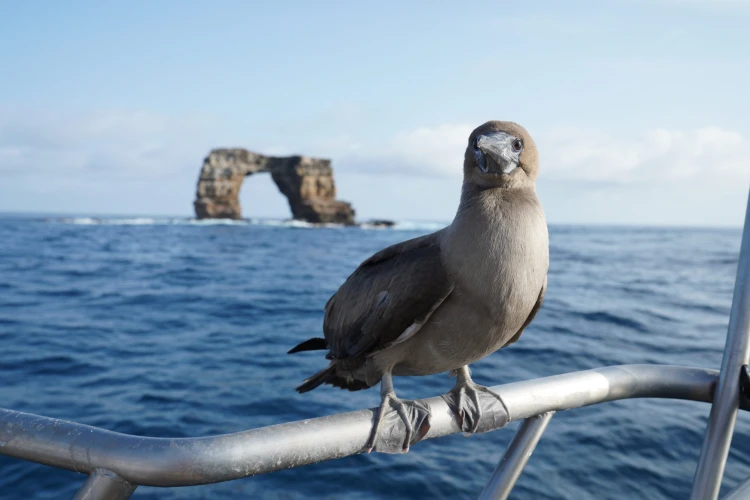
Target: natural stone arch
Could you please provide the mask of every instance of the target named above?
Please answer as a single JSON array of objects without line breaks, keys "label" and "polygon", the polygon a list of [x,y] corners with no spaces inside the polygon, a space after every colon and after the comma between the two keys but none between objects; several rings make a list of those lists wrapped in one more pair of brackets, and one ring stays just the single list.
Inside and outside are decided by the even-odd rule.
[{"label": "natural stone arch", "polygon": [[239,199],[239,192],[245,177],[258,173],[268,172],[281,192],[287,197],[293,218],[314,223],[331,223],[354,224],[354,211],[349,203],[335,200],[336,192],[330,160],[311,158],[303,156],[279,157],[264,156],[242,149],[216,149],[211,151],[204,161],[198,182],[196,199],[194,203],[196,217],[200,219],[211,218],[221,218],[242,219],[242,214]]}]

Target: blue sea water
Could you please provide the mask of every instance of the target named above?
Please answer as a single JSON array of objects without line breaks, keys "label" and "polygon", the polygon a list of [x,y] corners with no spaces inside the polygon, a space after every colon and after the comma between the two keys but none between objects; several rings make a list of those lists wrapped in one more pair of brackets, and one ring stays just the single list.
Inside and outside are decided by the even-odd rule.
[{"label": "blue sea water", "polygon": [[[431,231],[434,227],[403,225],[395,229],[322,228],[267,222],[223,224],[164,219],[40,219],[4,217],[0,223],[0,407],[76,421],[124,433],[162,437],[207,436],[375,406],[380,399],[376,389],[348,394],[328,386],[300,396],[293,389],[301,380],[326,364],[319,352],[287,356],[287,349],[308,337],[320,335],[324,303],[359,262],[381,247]],[[518,343],[472,365],[476,381],[491,385],[623,363],[667,363],[719,368],[724,344],[740,240],[740,229],[685,229],[552,226],[549,290],[543,309]],[[661,400],[631,400],[557,413],[513,492],[515,499],[685,498],[688,494],[710,406],[702,403]],[[138,488],[132,498],[363,498],[476,498],[517,427],[515,422],[503,430],[467,438],[457,435],[418,444],[407,455],[363,455],[226,483],[179,489]],[[71,498],[85,476],[0,456],[0,498]],[[724,492],[750,472],[750,417],[741,414],[728,463]],[[445,393],[454,383],[447,375],[395,379],[397,394],[411,398]]]}]

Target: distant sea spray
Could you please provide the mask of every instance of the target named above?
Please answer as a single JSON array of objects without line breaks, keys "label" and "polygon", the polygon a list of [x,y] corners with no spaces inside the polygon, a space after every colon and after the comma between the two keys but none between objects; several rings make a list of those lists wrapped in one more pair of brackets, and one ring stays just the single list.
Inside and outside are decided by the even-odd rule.
[{"label": "distant sea spray", "polygon": [[[253,218],[236,220],[230,219],[202,219],[171,217],[134,217],[128,218],[106,217],[63,217],[61,218],[48,218],[47,221],[79,225],[188,225],[205,226],[218,225],[287,227],[300,228],[340,228],[349,229],[349,226],[344,226],[337,224],[316,224],[290,219],[277,219]],[[367,230],[380,230],[387,229],[401,231],[423,231],[428,232],[441,229],[446,226],[448,222],[416,221],[395,221],[395,225],[387,227],[365,221],[355,227]]]}]

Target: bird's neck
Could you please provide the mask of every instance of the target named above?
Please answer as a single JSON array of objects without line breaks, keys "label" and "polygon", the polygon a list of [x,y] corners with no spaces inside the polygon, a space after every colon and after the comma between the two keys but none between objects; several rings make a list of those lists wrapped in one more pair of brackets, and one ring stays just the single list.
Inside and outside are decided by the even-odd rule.
[{"label": "bird's neck", "polygon": [[513,286],[519,283],[531,284],[539,289],[548,265],[548,236],[544,213],[533,188],[497,188],[478,190],[465,184],[456,218],[442,233],[441,254],[449,273],[456,281],[459,290],[492,307],[506,307],[519,305],[508,301],[513,296]]},{"label": "bird's neck", "polygon": [[537,200],[535,188],[533,184],[529,186],[508,188],[502,187],[488,187],[480,186],[473,183],[463,182],[461,196],[456,217],[459,217],[462,213],[471,212],[479,207],[486,206],[489,201],[492,206],[511,204],[517,199],[530,199]]}]

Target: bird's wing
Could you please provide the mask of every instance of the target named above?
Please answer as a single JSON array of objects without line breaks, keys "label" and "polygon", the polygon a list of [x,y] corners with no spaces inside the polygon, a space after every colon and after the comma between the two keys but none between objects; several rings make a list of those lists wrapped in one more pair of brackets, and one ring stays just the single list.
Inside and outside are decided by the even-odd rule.
[{"label": "bird's wing", "polygon": [[454,288],[442,263],[436,232],[429,235],[399,243],[378,252],[361,264],[328,302],[325,310],[324,331],[329,350],[329,358],[340,359],[366,355],[403,340],[416,333]]},{"label": "bird's wing", "polygon": [[522,334],[525,329],[532,321],[541,307],[543,302],[546,291],[547,285],[547,280],[545,277],[545,280],[536,302],[525,322],[519,330],[503,347],[506,347],[514,343],[519,340]]}]

